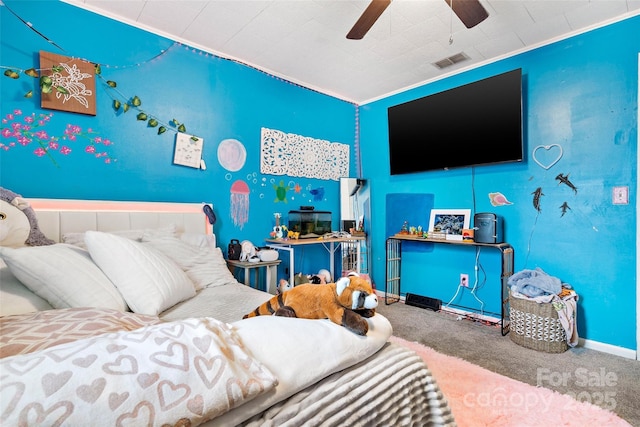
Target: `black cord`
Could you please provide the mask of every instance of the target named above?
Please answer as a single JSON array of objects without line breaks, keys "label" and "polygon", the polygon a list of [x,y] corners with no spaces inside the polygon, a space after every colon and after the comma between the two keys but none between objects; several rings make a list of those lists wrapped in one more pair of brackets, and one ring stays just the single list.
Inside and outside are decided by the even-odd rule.
[{"label": "black cord", "polygon": [[52,40],[47,37],[42,33],[36,29],[35,29],[31,23],[26,21],[23,19],[18,15],[2,1],[0,0],[0,6],[3,6],[17,18],[25,25],[43,38],[48,42],[64,52],[66,52],[65,50],[58,45]]}]

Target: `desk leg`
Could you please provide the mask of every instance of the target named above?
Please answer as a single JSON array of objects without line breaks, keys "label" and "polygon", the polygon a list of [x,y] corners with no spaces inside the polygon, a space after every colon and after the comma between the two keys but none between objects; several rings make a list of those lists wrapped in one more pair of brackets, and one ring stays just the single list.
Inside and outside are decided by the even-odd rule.
[{"label": "desk leg", "polygon": [[249,268],[244,267],[244,284],[248,286],[250,285],[250,279],[249,272]]},{"label": "desk leg", "polygon": [[272,294],[276,294],[277,290],[276,291],[277,271],[277,265],[266,266],[266,292]]},{"label": "desk leg", "polygon": [[289,267],[290,279],[290,283],[292,286],[295,282],[294,279],[295,275],[294,254],[294,249],[292,248],[288,248],[289,252],[290,262]]},{"label": "desk leg", "polygon": [[330,257],[330,272],[333,280],[335,283],[336,278],[335,271],[335,246],[334,242],[331,242],[329,251]]}]

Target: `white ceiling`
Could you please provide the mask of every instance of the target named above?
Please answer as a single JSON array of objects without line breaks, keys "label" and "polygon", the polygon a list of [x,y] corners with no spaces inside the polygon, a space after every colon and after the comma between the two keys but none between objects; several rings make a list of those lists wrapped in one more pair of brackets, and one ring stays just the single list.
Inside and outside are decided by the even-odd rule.
[{"label": "white ceiling", "polygon": [[[329,95],[360,104],[415,86],[554,41],[640,13],[640,0],[481,0],[490,17],[472,29],[466,28],[443,0],[394,0],[362,40],[348,40],[345,36],[368,5],[368,0],[65,0],[69,3],[150,31],[219,56],[237,60],[274,75]],[[463,51],[470,59],[440,70],[432,63]]]}]

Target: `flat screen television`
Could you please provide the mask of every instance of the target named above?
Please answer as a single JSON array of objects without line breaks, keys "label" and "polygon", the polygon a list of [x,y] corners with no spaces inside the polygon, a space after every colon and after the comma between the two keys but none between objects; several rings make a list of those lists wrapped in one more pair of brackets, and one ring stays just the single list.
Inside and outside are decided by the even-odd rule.
[{"label": "flat screen television", "polygon": [[390,171],[391,175],[510,162],[518,162],[523,160],[522,70],[517,69],[388,108]]}]

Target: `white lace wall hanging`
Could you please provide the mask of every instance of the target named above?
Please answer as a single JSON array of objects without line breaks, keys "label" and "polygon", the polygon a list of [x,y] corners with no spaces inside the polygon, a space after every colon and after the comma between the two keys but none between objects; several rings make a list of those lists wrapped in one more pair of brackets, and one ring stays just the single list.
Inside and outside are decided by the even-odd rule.
[{"label": "white lace wall hanging", "polygon": [[341,177],[349,177],[349,146],[341,143],[334,143],[327,141],[283,132],[266,128],[261,128],[261,164],[260,171],[264,174],[283,175],[331,180],[337,180]]}]

